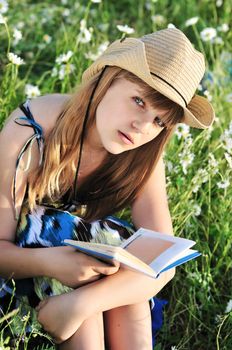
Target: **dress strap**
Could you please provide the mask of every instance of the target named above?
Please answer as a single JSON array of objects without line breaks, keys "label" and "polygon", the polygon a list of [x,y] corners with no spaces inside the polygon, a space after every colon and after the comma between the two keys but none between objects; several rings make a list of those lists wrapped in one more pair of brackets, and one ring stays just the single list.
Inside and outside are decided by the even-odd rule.
[{"label": "dress strap", "polygon": [[[14,122],[19,125],[33,128],[34,133],[25,143],[20,151],[16,161],[16,165],[15,172],[13,180],[13,192],[12,194],[14,210],[15,219],[18,220],[19,214],[16,208],[16,197],[17,177],[19,169],[25,172],[29,169],[31,161],[31,155],[32,147],[36,139],[38,145],[40,157],[39,162],[40,166],[43,160],[44,138],[42,127],[35,121],[30,109],[29,100],[19,106],[19,108],[24,112],[25,116],[18,117],[14,119]],[[20,163],[27,150],[28,152],[28,159],[25,167],[22,167]]]}]

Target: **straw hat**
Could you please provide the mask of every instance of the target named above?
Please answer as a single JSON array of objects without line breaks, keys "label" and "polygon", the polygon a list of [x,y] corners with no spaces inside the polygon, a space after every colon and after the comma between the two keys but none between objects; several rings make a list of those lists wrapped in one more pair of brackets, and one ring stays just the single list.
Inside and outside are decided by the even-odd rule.
[{"label": "straw hat", "polygon": [[149,85],[184,108],[184,123],[196,128],[206,129],[213,123],[214,117],[214,111],[211,105],[206,98],[194,94],[205,72],[205,64],[203,54],[196,50],[186,36],[179,30],[175,28],[169,28],[146,35],[138,39],[134,38],[127,38],[113,42],[105,51],[83,74],[82,80],[84,82],[89,80],[106,66],[118,66],[133,73]]}]

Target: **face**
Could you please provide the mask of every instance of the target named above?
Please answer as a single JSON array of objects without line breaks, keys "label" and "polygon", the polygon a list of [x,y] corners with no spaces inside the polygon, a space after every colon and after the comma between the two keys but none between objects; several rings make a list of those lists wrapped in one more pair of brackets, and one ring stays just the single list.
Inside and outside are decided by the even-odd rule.
[{"label": "face", "polygon": [[167,111],[152,108],[147,101],[144,100],[141,93],[141,89],[138,85],[122,78],[116,80],[110,87],[99,104],[96,111],[96,124],[90,135],[88,137],[93,147],[100,149],[100,147],[113,154],[118,154],[139,147],[155,138],[162,130],[165,126],[162,121],[162,117]]}]

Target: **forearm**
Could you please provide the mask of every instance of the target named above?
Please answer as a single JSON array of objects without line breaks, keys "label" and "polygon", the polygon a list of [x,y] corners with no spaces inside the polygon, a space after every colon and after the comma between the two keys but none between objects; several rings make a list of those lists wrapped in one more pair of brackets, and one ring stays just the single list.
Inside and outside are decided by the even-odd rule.
[{"label": "forearm", "polygon": [[19,279],[26,278],[30,277],[43,276],[47,275],[46,266],[44,256],[45,252],[47,255],[46,249],[42,248],[22,248],[17,246],[11,242],[2,240],[0,243],[0,277],[5,278],[10,278]]},{"label": "forearm", "polygon": [[[103,312],[120,306],[134,304],[148,300],[155,295],[171,280],[174,275],[174,269],[168,271],[160,275],[158,279],[154,279],[127,269],[120,269],[117,273],[83,287],[81,292],[90,308],[90,312],[93,313]],[[90,300],[95,300],[96,302],[90,302]]]}]

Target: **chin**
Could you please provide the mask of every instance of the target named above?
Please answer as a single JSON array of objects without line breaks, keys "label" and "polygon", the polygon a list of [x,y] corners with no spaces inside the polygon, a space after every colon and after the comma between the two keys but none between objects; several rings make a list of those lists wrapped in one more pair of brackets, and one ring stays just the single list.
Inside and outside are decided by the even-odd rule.
[{"label": "chin", "polygon": [[106,151],[110,153],[110,154],[114,154],[115,155],[120,154],[129,150],[129,149],[127,150],[117,145],[115,146],[111,146],[105,147]]}]

